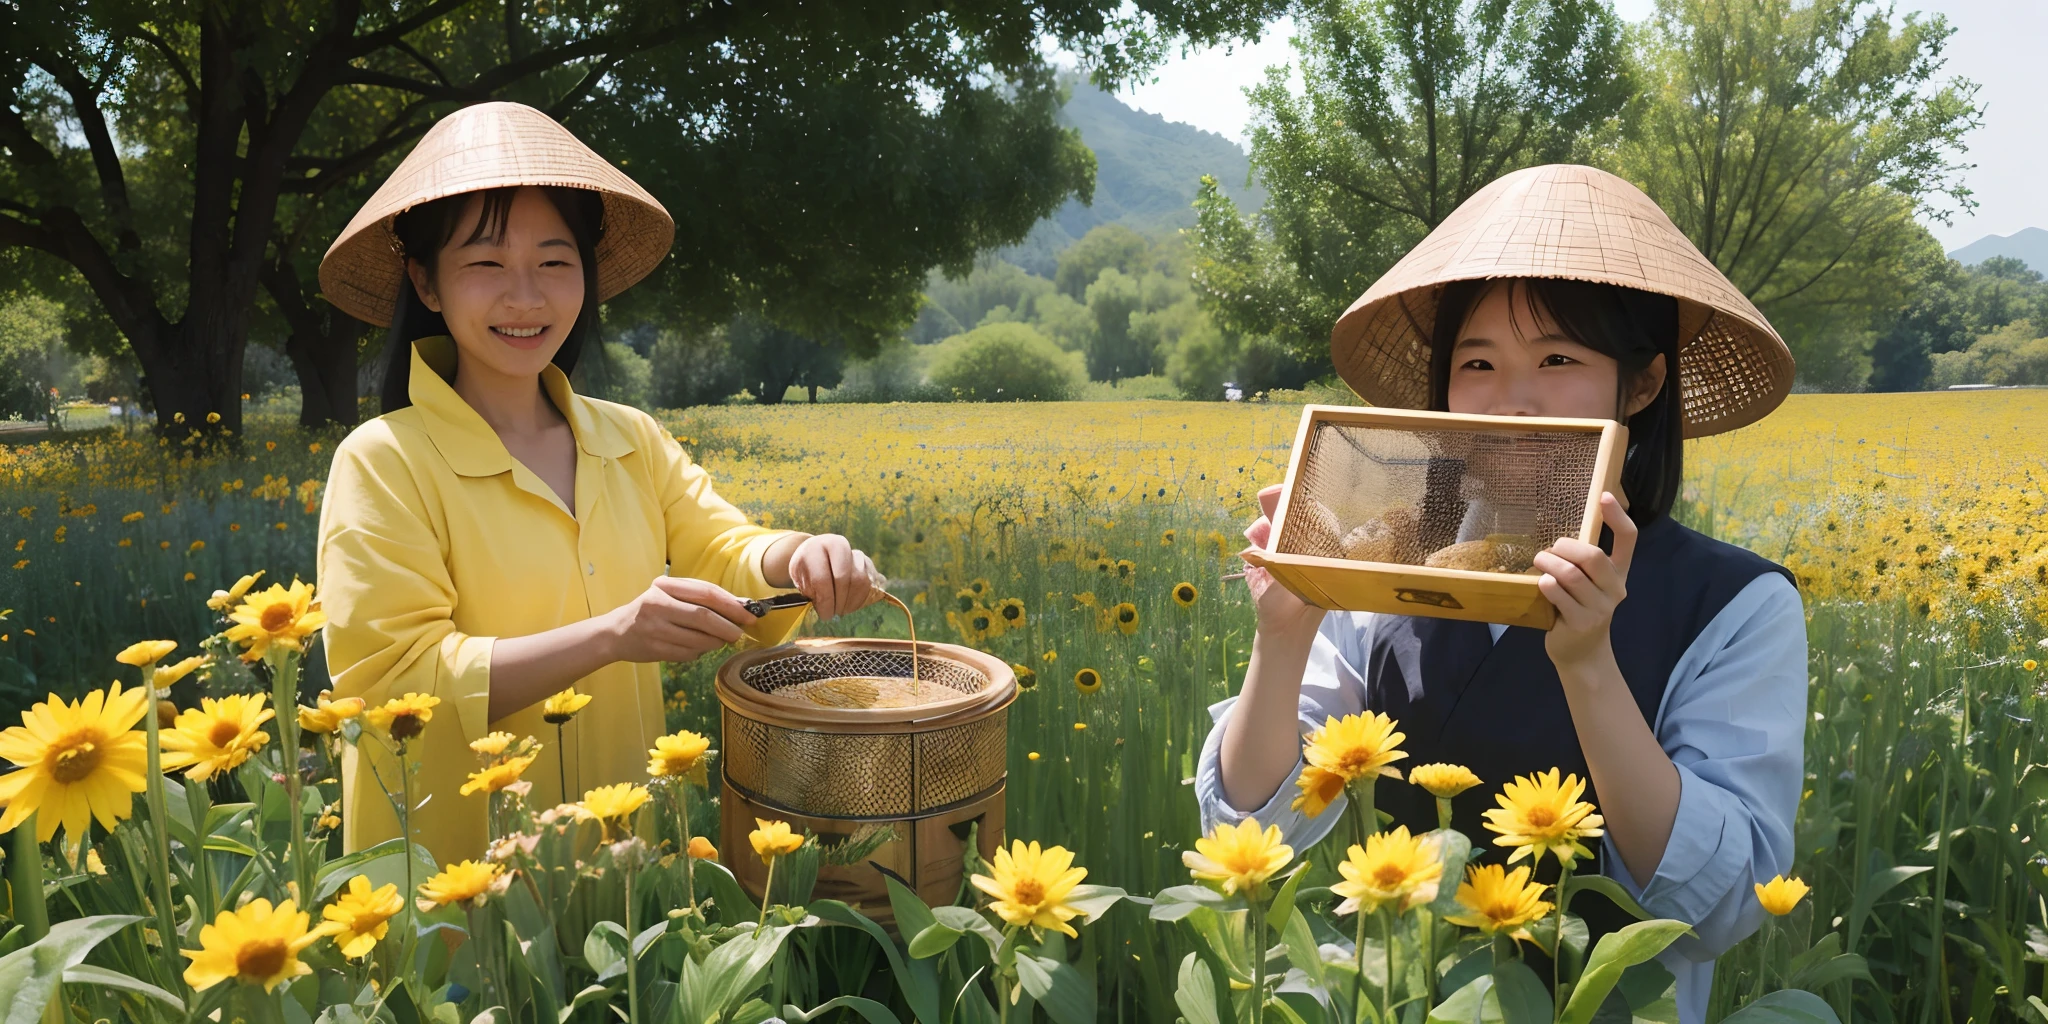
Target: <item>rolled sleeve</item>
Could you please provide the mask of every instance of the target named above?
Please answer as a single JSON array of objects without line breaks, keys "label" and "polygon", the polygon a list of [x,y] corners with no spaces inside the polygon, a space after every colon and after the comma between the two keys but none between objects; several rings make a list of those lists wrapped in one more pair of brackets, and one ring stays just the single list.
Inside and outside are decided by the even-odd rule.
[{"label": "rolled sleeve", "polygon": [[[1292,771],[1260,807],[1244,811],[1230,804],[1221,781],[1221,743],[1230,714],[1241,697],[1232,697],[1209,707],[1212,725],[1197,763],[1195,785],[1205,833],[1220,824],[1237,825],[1249,817],[1264,826],[1279,826],[1285,843],[1304,852],[1329,834],[1343,818],[1345,800],[1340,797],[1315,818],[1291,807],[1297,791],[1291,784],[1304,767],[1297,742],[1296,762]],[[1369,617],[1360,613],[1327,615],[1313,643],[1301,686],[1297,713],[1301,737],[1322,726],[1328,718],[1360,713],[1364,705],[1365,693],[1362,671]]]},{"label": "rolled sleeve", "polygon": [[[772,530],[750,522],[741,511],[716,493],[709,474],[692,460],[677,441],[649,417],[642,424],[658,463],[655,467],[667,536],[667,554],[670,574],[705,580],[741,597],[764,597],[788,591],[768,583],[763,568],[770,547],[794,531]],[[801,628],[808,610],[800,607],[772,612],[744,631],[750,645],[772,645],[788,640]]]},{"label": "rolled sleeve", "polygon": [[403,463],[380,464],[381,455],[396,459],[395,450],[354,448],[345,442],[337,453],[329,479],[317,558],[329,669],[336,696],[358,697],[373,705],[409,692],[436,696],[452,709],[466,738],[479,738],[489,732],[490,663],[495,637],[467,635],[452,620],[457,596],[438,538],[427,520],[419,491]]},{"label": "rolled sleeve", "polygon": [[1790,869],[1793,852],[1792,830],[1802,776],[1807,664],[1805,624],[1799,596],[1790,583],[1774,572],[1753,582],[1722,610],[1680,662],[1657,723],[1657,736],[1681,776],[1680,799],[1664,854],[1648,884],[1637,885],[1608,842],[1607,869],[1654,915],[1691,923],[1697,936],[1680,940],[1670,951],[1690,961],[1708,962],[1754,931],[1763,918],[1752,887]]}]

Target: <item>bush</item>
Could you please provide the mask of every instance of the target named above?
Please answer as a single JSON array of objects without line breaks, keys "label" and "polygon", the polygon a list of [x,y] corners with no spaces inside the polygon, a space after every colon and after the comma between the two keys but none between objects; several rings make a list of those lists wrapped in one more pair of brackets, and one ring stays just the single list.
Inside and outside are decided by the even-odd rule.
[{"label": "bush", "polygon": [[1070,399],[1078,388],[1083,374],[1075,359],[1030,326],[1017,323],[994,323],[945,341],[933,355],[929,377],[933,384],[962,401],[1053,401]]},{"label": "bush", "polygon": [[1958,352],[1937,353],[1931,357],[1930,385],[1939,388],[1960,384],[2027,385],[2048,385],[2048,337],[2037,336],[2043,331],[2030,320],[2017,320],[1991,333],[1980,336],[1968,349]]},{"label": "bush", "polygon": [[925,353],[915,344],[900,341],[887,344],[871,359],[853,361],[846,365],[842,383],[823,400],[841,403],[870,403],[948,401],[951,395],[926,380],[923,367]]},{"label": "bush", "polygon": [[725,330],[721,328],[699,333],[663,329],[653,346],[651,360],[650,400],[657,408],[673,408],[722,403],[742,389],[738,362],[731,357]]}]

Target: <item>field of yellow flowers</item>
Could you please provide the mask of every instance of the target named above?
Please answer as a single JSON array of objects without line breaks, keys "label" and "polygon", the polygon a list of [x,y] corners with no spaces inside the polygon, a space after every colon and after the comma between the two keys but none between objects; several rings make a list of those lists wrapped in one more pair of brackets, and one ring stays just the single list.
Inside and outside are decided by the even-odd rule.
[{"label": "field of yellow flowers", "polygon": [[[1771,929],[1724,958],[1715,993],[1715,1017],[1791,981],[1787,949],[1837,973],[1809,983],[1846,1019],[2048,1020],[2048,834],[2041,834],[2048,779],[2039,660],[2048,660],[2048,391],[1794,398],[1763,424],[1691,445],[1682,519],[1793,567],[1808,602],[1813,654],[1808,786],[1800,811],[1798,872],[1813,890]],[[1148,895],[1184,882],[1200,824],[1187,782],[1208,723],[1206,707],[1241,681],[1253,621],[1241,584],[1226,583],[1257,488],[1282,476],[1300,409],[1287,404],[1124,403],[734,407],[663,415],[664,422],[713,473],[722,494],[772,525],[843,532],[870,552],[918,617],[920,635],[974,645],[1011,661],[1027,689],[1011,712],[1009,832],[1062,845],[1093,881]],[[279,582],[313,574],[311,544],[327,457],[337,439],[258,422],[234,450],[111,436],[0,450],[14,561],[0,582],[0,719],[51,691],[70,698],[108,684],[111,654],[141,636],[196,642],[218,631],[207,597],[257,567]],[[1152,1020],[1186,983],[1184,956],[1209,947],[1138,912],[1105,913],[1074,940],[1104,1011]],[[669,726],[717,737],[708,663],[671,671]],[[172,688],[181,707],[212,694],[257,689],[218,636],[212,662]],[[901,623],[876,609],[830,625],[830,632],[901,636]],[[681,828],[724,845],[708,800],[692,808]],[[1339,883],[1338,853],[1317,850],[1309,888]],[[316,647],[304,670],[322,672]]]}]

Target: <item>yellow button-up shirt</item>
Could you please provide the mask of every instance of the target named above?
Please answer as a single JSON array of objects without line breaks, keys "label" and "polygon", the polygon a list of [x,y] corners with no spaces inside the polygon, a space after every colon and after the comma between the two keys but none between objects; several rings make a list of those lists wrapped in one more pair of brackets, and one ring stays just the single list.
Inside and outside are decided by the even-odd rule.
[{"label": "yellow button-up shirt", "polygon": [[[336,449],[320,520],[317,572],[334,693],[375,704],[411,691],[439,697],[443,704],[407,752],[416,759],[414,837],[443,862],[482,855],[488,841],[486,796],[458,794],[467,775],[481,766],[467,744],[495,730],[536,737],[546,746],[527,772],[532,807],[547,808],[599,785],[646,780],[647,750],[666,724],[658,665],[614,662],[575,682],[594,699],[558,736],[535,704],[492,722],[488,714],[494,638],[536,634],[607,612],[637,597],[661,574],[695,577],[751,598],[775,593],[761,573],[763,554],[782,533],[756,526],[714,492],[709,478],[654,419],[638,409],[576,395],[558,367],[543,370],[542,385],[572,427],[578,451],[572,511],[542,479],[512,456],[493,429],[452,388],[455,345],[441,336],[414,343],[407,407],[357,427]],[[400,833],[392,799],[402,783],[396,761],[367,736],[343,757],[346,848],[359,850]],[[780,641],[802,621],[797,611],[773,613],[749,631],[762,642]]]}]

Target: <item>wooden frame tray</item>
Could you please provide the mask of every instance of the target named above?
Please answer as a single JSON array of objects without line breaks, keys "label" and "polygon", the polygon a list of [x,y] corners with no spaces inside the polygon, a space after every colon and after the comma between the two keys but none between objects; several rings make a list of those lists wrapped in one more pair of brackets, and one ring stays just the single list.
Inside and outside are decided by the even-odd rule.
[{"label": "wooden frame tray", "polygon": [[[1579,540],[1597,544],[1603,527],[1598,504],[1601,491],[1611,491],[1625,503],[1618,484],[1628,442],[1626,425],[1608,420],[1460,415],[1423,411],[1309,405],[1304,409],[1266,552],[1246,552],[1245,562],[1268,570],[1279,583],[1306,602],[1325,609],[1428,616],[1551,629],[1557,610],[1539,591],[1536,575],[1439,567],[1288,552],[1314,546],[1303,542],[1302,518],[1289,514],[1303,497],[1298,490],[1322,429],[1329,426],[1415,432],[1472,432],[1500,434],[1510,438],[1549,434],[1597,435],[1597,448],[1584,489],[1584,509],[1576,524]],[[1534,538],[1541,549],[1555,539]]]}]

